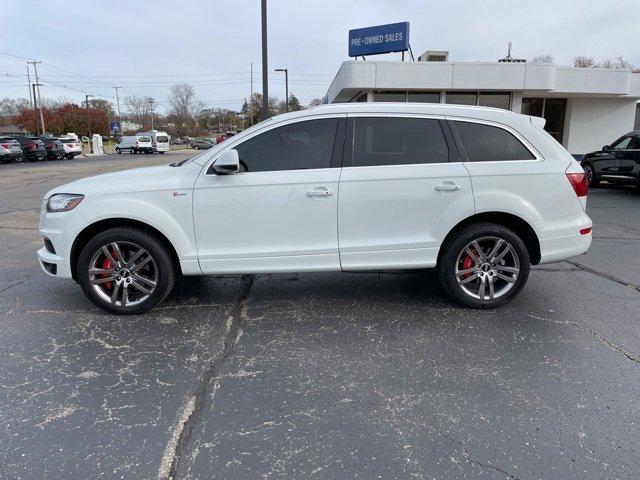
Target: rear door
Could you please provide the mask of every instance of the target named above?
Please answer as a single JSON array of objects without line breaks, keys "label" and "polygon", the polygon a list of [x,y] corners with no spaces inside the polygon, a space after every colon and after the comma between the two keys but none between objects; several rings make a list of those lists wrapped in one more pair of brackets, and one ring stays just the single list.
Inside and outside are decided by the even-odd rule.
[{"label": "rear door", "polygon": [[354,114],[349,117],[338,205],[338,226],[341,267],[345,270],[356,270],[386,268],[411,268],[430,267],[436,264],[438,249],[451,227],[474,212],[474,202],[469,175],[461,161],[446,122],[441,118],[424,116]]}]

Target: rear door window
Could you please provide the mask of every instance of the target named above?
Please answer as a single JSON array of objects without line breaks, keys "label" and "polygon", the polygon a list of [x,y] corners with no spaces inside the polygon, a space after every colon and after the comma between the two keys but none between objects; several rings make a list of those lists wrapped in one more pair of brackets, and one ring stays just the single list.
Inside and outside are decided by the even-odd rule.
[{"label": "rear door window", "polygon": [[449,158],[449,149],[439,121],[435,119],[393,117],[355,117],[353,124],[353,146],[352,165],[356,167],[394,165],[404,165],[438,163],[447,163]]},{"label": "rear door window", "polygon": [[532,160],[536,158],[527,147],[511,133],[502,128],[485,124],[461,121],[453,121],[457,130],[467,155],[468,161],[475,162],[505,161],[524,160]]}]

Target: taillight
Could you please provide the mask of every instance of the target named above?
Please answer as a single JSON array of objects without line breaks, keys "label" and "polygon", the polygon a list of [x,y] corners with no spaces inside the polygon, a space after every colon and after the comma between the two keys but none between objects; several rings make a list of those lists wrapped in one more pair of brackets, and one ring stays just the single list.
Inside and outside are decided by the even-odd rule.
[{"label": "taillight", "polygon": [[28,147],[30,150],[35,150],[37,149],[37,145],[35,144],[29,144]]},{"label": "taillight", "polygon": [[592,228],[590,227],[586,227],[588,228],[584,228],[579,231],[580,235],[588,235],[592,233]]},{"label": "taillight", "polygon": [[9,144],[0,144],[0,146],[2,146],[4,148],[8,149],[12,146]]},{"label": "taillight", "polygon": [[586,175],[583,173],[566,173],[566,175],[573,188],[575,192],[578,197],[583,197],[587,196],[588,192],[588,185]]}]

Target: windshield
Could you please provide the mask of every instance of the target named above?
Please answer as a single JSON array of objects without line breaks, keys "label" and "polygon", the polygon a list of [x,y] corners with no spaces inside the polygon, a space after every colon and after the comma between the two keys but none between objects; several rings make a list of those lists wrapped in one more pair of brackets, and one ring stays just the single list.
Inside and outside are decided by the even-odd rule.
[{"label": "windshield", "polygon": [[156,136],[156,141],[159,143],[165,143],[169,142],[169,140],[168,136]]},{"label": "windshield", "polygon": [[141,136],[136,139],[140,142],[151,142],[151,138],[148,136]]}]

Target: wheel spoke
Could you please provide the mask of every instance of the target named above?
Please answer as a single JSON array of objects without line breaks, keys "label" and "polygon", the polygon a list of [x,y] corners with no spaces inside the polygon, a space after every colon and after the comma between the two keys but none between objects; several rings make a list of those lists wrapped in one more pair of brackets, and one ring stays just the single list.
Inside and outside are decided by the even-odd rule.
[{"label": "wheel spoke", "polygon": [[146,253],[147,252],[143,249],[139,249],[135,254],[127,263],[127,267],[130,267],[135,264],[135,263],[140,257]]},{"label": "wheel spoke", "polygon": [[471,268],[458,271],[456,274],[456,276],[464,276],[470,273],[474,273],[474,272],[478,271],[478,267],[471,267]]},{"label": "wheel spoke", "polygon": [[94,268],[93,268],[89,270],[89,274],[92,275],[110,274],[114,273],[114,269]]},{"label": "wheel spoke", "polygon": [[493,259],[494,258],[496,254],[505,242],[501,239],[498,239],[490,253],[487,256],[488,260],[493,263]]},{"label": "wheel spoke", "polygon": [[458,281],[459,285],[464,285],[478,278],[479,276],[477,271],[470,276],[464,279],[465,280],[460,280]]},{"label": "wheel spoke", "polygon": [[96,285],[114,281],[115,279],[115,277],[114,276],[110,276],[108,277],[98,278],[94,278],[90,280],[90,283]]},{"label": "wheel spoke", "polygon": [[116,262],[117,260],[117,265],[120,267],[124,266],[125,261],[122,252],[118,243],[113,241],[110,245],[115,253],[117,257]]},{"label": "wheel spoke", "polygon": [[484,262],[485,260],[485,256],[480,246],[476,240],[475,239],[472,243],[473,247],[475,248],[477,253],[479,257],[480,263]]},{"label": "wheel spoke", "polygon": [[480,300],[485,300],[486,292],[486,277],[481,277],[480,279],[479,294]]},{"label": "wheel spoke", "polygon": [[118,265],[117,261],[113,256],[108,247],[106,245],[102,247],[102,251],[106,258],[110,261],[112,266],[114,266]]},{"label": "wheel spoke", "polygon": [[496,271],[500,271],[516,274],[520,273],[518,268],[500,265],[498,265],[494,267]]},{"label": "wheel spoke", "polygon": [[139,282],[142,282],[147,285],[151,287],[155,287],[157,283],[140,275],[135,273],[131,275],[133,276],[132,277]]},{"label": "wheel spoke", "polygon": [[477,255],[467,246],[464,250],[474,262],[478,266],[481,262]]},{"label": "wheel spoke", "polygon": [[496,277],[501,279],[509,283],[515,283],[516,279],[512,277],[507,276],[498,272],[495,273]]},{"label": "wheel spoke", "polygon": [[128,301],[128,284],[125,283],[123,286],[122,291],[121,307],[125,307]]},{"label": "wheel spoke", "polygon": [[110,300],[111,300],[111,303],[115,305],[117,301],[119,292],[120,290],[120,285],[116,283],[112,292]]},{"label": "wheel spoke", "polygon": [[506,254],[510,252],[511,248],[509,244],[506,244],[506,245],[502,252],[499,254],[494,258],[492,263],[495,263],[501,261],[506,255]]},{"label": "wheel spoke", "polygon": [[494,299],[495,295],[494,286],[494,282],[491,280],[490,279],[488,283],[489,285],[489,297],[490,299]]},{"label": "wheel spoke", "polygon": [[152,260],[152,256],[148,255],[142,261],[135,265],[134,265],[129,269],[131,273],[135,273]]},{"label": "wheel spoke", "polygon": [[133,280],[130,285],[147,295],[151,295],[153,291],[153,290],[148,289],[144,286],[139,283],[135,280]]}]

